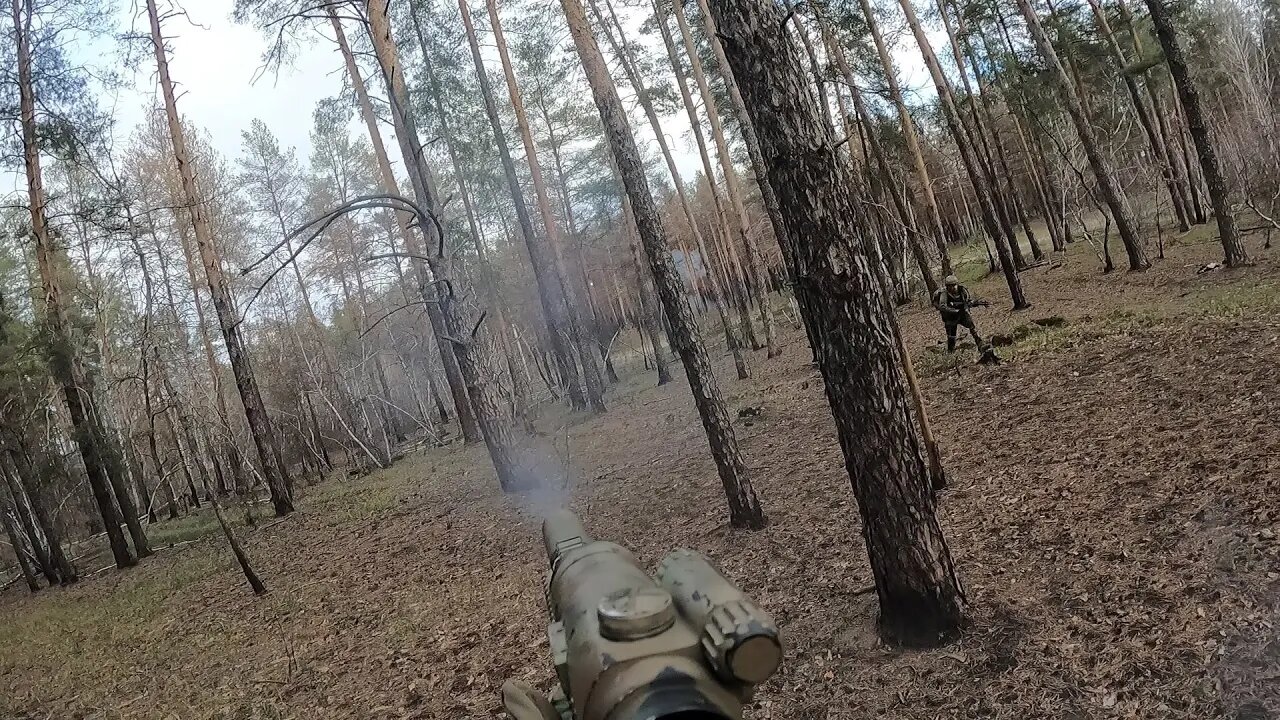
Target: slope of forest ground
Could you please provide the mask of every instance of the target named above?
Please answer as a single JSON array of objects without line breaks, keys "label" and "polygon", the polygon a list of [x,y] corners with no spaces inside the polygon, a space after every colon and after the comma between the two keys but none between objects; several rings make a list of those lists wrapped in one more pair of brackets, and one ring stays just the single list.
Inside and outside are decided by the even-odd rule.
[{"label": "slope of forest ground", "polygon": [[[549,441],[569,450],[569,501],[596,535],[625,543],[651,564],[673,547],[691,546],[709,554],[779,620],[788,647],[785,668],[758,695],[751,718],[978,717],[1268,718],[1280,714],[1280,434],[1276,363],[1280,350],[1280,266],[1255,238],[1256,268],[1196,274],[1221,251],[1213,243],[1174,246],[1152,272],[1101,276],[1086,244],[1075,245],[1067,262],[1030,270],[1024,278],[1035,309],[1015,314],[1002,310],[1000,278],[988,276],[973,287],[996,304],[976,314],[983,332],[1009,335],[1003,366],[975,367],[972,348],[951,359],[938,352],[942,328],[923,305],[903,309],[903,325],[917,358],[952,484],[941,499],[942,521],[973,607],[963,641],[935,652],[900,652],[878,645],[874,631],[875,605],[857,515],[820,382],[799,332],[789,331],[785,354],[769,362],[756,353],[754,379],[737,383],[725,363],[720,376],[732,410],[760,408],[737,424],[771,526],[755,534],[728,531],[718,482],[683,379],[660,389],[635,370],[610,396],[611,413],[592,420],[544,418]],[[13,587],[0,598],[0,718],[454,718],[496,715],[501,681],[515,675],[546,689],[552,680],[542,608],[543,559],[535,510],[499,493],[482,448],[456,446],[412,453],[393,468],[359,480],[333,479],[309,489],[293,517],[241,531],[271,594],[252,596],[219,537],[167,550],[127,572],[108,571],[75,586],[30,596]],[[1066,323],[1049,329],[1031,323],[1056,314]]]}]

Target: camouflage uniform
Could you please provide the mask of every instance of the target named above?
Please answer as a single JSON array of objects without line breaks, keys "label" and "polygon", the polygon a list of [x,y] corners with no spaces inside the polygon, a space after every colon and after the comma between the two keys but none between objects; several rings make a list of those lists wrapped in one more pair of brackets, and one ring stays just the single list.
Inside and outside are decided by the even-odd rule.
[{"label": "camouflage uniform", "polygon": [[940,313],[946,329],[947,337],[947,349],[949,353],[955,351],[958,327],[964,327],[969,331],[979,349],[983,348],[984,342],[978,333],[974,322],[968,310],[974,303],[970,293],[964,286],[957,283],[939,289],[934,295],[933,303]]}]

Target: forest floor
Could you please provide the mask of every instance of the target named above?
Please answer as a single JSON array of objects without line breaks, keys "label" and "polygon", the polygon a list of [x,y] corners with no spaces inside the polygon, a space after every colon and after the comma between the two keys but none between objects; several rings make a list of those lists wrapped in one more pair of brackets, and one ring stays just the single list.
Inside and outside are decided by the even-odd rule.
[{"label": "forest floor", "polygon": [[[1101,274],[1087,244],[1076,244],[1066,260],[1024,274],[1033,310],[1008,313],[998,275],[975,282],[974,290],[995,304],[975,314],[982,331],[1012,337],[999,367],[975,366],[972,346],[950,358],[939,352],[942,327],[922,303],[902,310],[903,325],[918,364],[952,485],[941,497],[942,522],[970,603],[970,623],[961,642],[934,652],[904,652],[880,645],[873,630],[876,610],[858,517],[818,375],[799,331],[785,332],[786,352],[773,361],[754,354],[752,380],[738,383],[722,356],[720,377],[731,411],[761,409],[736,425],[771,526],[755,534],[728,530],[722,494],[684,379],[658,389],[635,367],[608,399],[612,411],[599,418],[546,419],[548,441],[569,449],[569,500],[596,536],[622,542],[651,564],[675,546],[706,552],[777,618],[787,645],[785,666],[758,694],[751,718],[1280,718],[1280,386],[1280,258],[1249,237],[1257,267],[1196,273],[1221,251],[1204,232],[1184,239],[1150,272]],[[271,593],[254,598],[218,536],[164,551],[127,573],[109,570],[77,585],[30,596],[15,586],[0,596],[0,718],[458,718],[496,716],[502,680],[514,675],[545,689],[552,683],[542,596],[544,565],[535,510],[499,493],[483,448],[455,446],[411,454],[391,469],[355,481],[337,477],[306,490],[297,514],[241,532]],[[190,520],[170,539],[209,533],[213,525]],[[1046,329],[1031,321],[1059,315],[1066,324]]]}]

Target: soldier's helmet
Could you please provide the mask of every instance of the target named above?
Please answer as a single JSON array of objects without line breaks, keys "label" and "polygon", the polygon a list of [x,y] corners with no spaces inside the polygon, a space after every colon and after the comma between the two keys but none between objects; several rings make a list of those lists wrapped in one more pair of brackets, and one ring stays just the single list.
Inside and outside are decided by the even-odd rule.
[{"label": "soldier's helmet", "polygon": [[944,280],[945,286],[955,286],[959,285],[958,278],[954,275],[948,275]]}]

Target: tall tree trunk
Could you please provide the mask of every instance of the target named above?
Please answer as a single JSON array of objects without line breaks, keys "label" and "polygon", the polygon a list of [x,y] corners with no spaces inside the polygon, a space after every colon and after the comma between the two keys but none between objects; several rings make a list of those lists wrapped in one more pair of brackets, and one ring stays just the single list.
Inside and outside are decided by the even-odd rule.
[{"label": "tall tree trunk", "polygon": [[571,284],[568,280],[562,255],[559,221],[555,216],[544,178],[522,96],[509,55],[497,7],[496,0],[486,0],[489,19],[503,69],[511,103],[524,148],[532,182],[553,263],[553,285],[558,286],[568,306],[567,313],[569,340],[579,358],[585,382],[588,408],[597,413],[604,412],[603,395],[603,382],[594,358],[593,342],[587,337],[578,302]]},{"label": "tall tree trunk", "polygon": [[[350,79],[355,89],[362,118],[368,132],[378,166],[380,186],[387,194],[400,195],[399,190],[381,134],[377,126],[377,118],[362,77],[334,7],[330,5],[326,7]],[[469,403],[467,390],[453,345],[447,340],[444,322],[436,305],[427,303],[426,312],[433,331],[445,376],[465,443],[472,444],[482,439],[475,412]],[[411,226],[414,219],[406,213],[396,213],[402,241],[406,249],[416,244]],[[437,405],[442,403],[440,393],[435,393]],[[396,261],[397,273],[401,265]]]},{"label": "tall tree trunk", "polygon": [[753,117],[763,152],[788,223],[788,238],[803,238],[791,251],[807,281],[798,292],[808,295],[807,312],[813,313],[821,349],[819,359],[848,470],[857,497],[872,571],[880,601],[880,629],[886,640],[905,645],[930,646],[958,637],[963,615],[964,596],[934,509],[929,471],[912,417],[909,396],[885,287],[869,265],[872,254],[863,229],[856,226],[856,199],[847,168],[830,138],[823,135],[820,112],[805,90],[805,74],[786,37],[781,7],[753,0],[713,0],[726,51]]},{"label": "tall tree trunk", "polygon": [[185,135],[176,107],[176,98],[169,72],[167,55],[155,0],[147,0],[152,40],[168,122],[173,151],[212,300],[222,331],[227,351],[252,437],[257,450],[276,515],[282,516],[294,511],[289,475],[281,457],[275,432],[260,393],[247,349],[239,327],[239,319],[223,272],[211,229],[196,185],[196,173],[187,151]]},{"label": "tall tree trunk", "polygon": [[[501,487],[508,492],[524,490],[536,485],[540,479],[527,468],[494,380],[496,372],[486,345],[476,335],[481,328],[479,324],[469,324],[462,318],[449,275],[449,260],[438,251],[445,243],[431,218],[440,218],[440,204],[425,163],[424,149],[418,136],[416,122],[408,101],[408,93],[388,15],[389,0],[365,0],[364,8],[369,22],[369,34],[386,87],[392,117],[403,159],[419,208],[430,217],[421,217],[417,220],[432,250],[427,255],[416,239],[407,249],[414,258],[413,265],[423,301],[437,306],[444,328],[443,337],[453,344],[460,371]],[[422,257],[431,263],[429,270]]]},{"label": "tall tree trunk", "polygon": [[878,136],[874,131],[875,123],[858,90],[852,70],[844,54],[843,49],[832,35],[826,24],[819,20],[825,43],[845,78],[859,122],[866,128],[866,137],[872,154],[886,185],[885,189],[903,222],[908,238],[908,244],[923,278],[930,298],[939,289],[939,285],[923,246],[922,234],[911,220],[909,209],[901,189],[901,182],[894,172],[883,149]]},{"label": "tall tree trunk", "polygon": [[[7,467],[0,465],[0,475],[3,475],[12,501],[13,514],[21,531],[28,539],[35,564],[51,585],[59,582],[59,574],[51,556],[42,540],[33,515],[27,503],[25,494],[15,474]],[[19,545],[14,545],[15,555],[20,551]]]},{"label": "tall tree trunk", "polygon": [[[14,515],[7,502],[0,502],[0,522],[3,526],[20,569],[21,574],[31,592],[37,592],[41,589],[36,568],[25,542],[28,538],[23,535],[15,520]],[[5,500],[1,496],[0,500]]]},{"label": "tall tree trunk", "polygon": [[27,497],[37,524],[46,540],[49,553],[59,576],[59,583],[65,585],[78,581],[77,573],[62,547],[62,537],[48,509],[48,501],[24,447],[17,449],[11,448],[5,451],[5,464]]},{"label": "tall tree trunk", "polygon": [[[787,245],[783,240],[786,225],[781,213],[774,190],[768,184],[767,173],[751,121],[731,69],[725,57],[722,45],[706,0],[698,0],[699,12],[702,18],[707,40],[716,60],[716,68],[727,89],[731,105],[739,126],[740,135],[747,150],[753,173],[761,194],[761,199],[783,256],[784,263],[788,262],[785,252]],[[688,23],[682,3],[672,0],[674,13],[684,35],[688,34]]]},{"label": "tall tree trunk", "polygon": [[946,123],[960,153],[962,161],[970,178],[984,228],[996,246],[999,263],[1009,289],[1015,310],[1029,308],[1030,304],[1026,299],[1009,244],[1010,232],[1006,233],[999,218],[984,171],[975,156],[972,144],[964,127],[950,83],[943,73],[935,52],[917,17],[911,0],[898,0],[904,13],[938,93]]},{"label": "tall tree trunk", "polygon": [[929,216],[932,227],[932,233],[941,261],[943,276],[950,276],[953,272],[951,259],[946,245],[942,219],[933,187],[933,183],[922,152],[916,127],[907,107],[898,79],[896,66],[887,48],[869,0],[859,0],[864,17],[872,36],[888,86],[890,97],[896,108],[900,127],[913,163],[913,167]]},{"label": "tall tree trunk", "polygon": [[564,293],[552,248],[535,230],[510,150],[494,93],[483,60],[478,39],[467,0],[458,0],[458,6],[467,36],[470,52],[490,127],[494,137],[508,190],[514,206],[518,227],[528,253],[551,346],[571,405],[579,409],[587,407],[587,401],[579,381],[579,374],[574,360],[571,339],[570,308]]},{"label": "tall tree trunk", "polygon": [[1136,223],[1110,160],[1102,151],[1079,95],[1028,0],[1015,0],[1026,22],[1030,34],[1046,63],[1068,113],[1072,119],[1091,167],[1097,179],[1097,189],[1102,199],[1110,210],[1128,257],[1130,270],[1144,270],[1150,265],[1141,239],[1138,235]]},{"label": "tall tree trunk", "polygon": [[1159,162],[1172,207],[1182,232],[1190,230],[1189,214],[1186,209],[1187,200],[1178,181],[1168,151],[1168,146],[1161,138],[1157,127],[1133,73],[1125,71],[1129,61],[1110,27],[1106,13],[1099,0],[1088,0],[1100,32],[1106,42],[1119,71],[1120,77],[1125,86],[1153,154]]},{"label": "tall tree trunk", "polygon": [[1218,226],[1226,265],[1230,267],[1239,267],[1251,264],[1247,251],[1241,240],[1230,204],[1229,191],[1207,120],[1202,109],[1198,90],[1191,76],[1186,57],[1164,0],[1145,0],[1150,14],[1187,121],[1187,126],[1195,145]]},{"label": "tall tree trunk", "polygon": [[[1029,220],[1020,191],[1015,183],[1016,178],[1009,164],[1008,155],[992,110],[988,85],[977,58],[964,17],[955,3],[957,27],[965,53],[969,60],[978,89],[978,96],[972,99],[981,111],[983,122],[989,133],[994,150],[994,160],[998,167],[994,167],[993,183],[999,185],[999,178],[1003,177],[1007,191],[1007,199],[1010,211],[1021,227],[1036,261],[1043,261],[1044,253]],[[947,16],[947,0],[939,0],[939,10],[943,17]],[[1015,261],[1020,261],[1020,239],[1010,248],[1015,250]],[[958,64],[963,73],[963,63]]]},{"label": "tall tree trunk", "polygon": [[[679,22],[682,39],[708,120],[717,150],[717,155],[736,222],[735,227],[746,257],[747,288],[758,308],[768,357],[777,357],[781,352],[781,346],[776,342],[773,315],[769,302],[768,282],[761,262],[760,251],[750,231],[750,220],[746,209],[743,190],[730,154],[721,118],[702,65],[692,41],[686,22]],[[711,168],[701,128],[666,20],[666,13],[661,0],[654,0],[656,17],[697,141],[705,172],[714,192],[714,172]],[[718,193],[713,195],[716,201],[718,214],[724,216]]]},{"label": "tall tree trunk", "polygon": [[[1194,183],[1190,181],[1189,170],[1186,160],[1181,152],[1168,120],[1170,114],[1166,111],[1159,82],[1153,74],[1147,73],[1143,83],[1151,106],[1152,114],[1156,121],[1164,153],[1168,160],[1189,222],[1202,225],[1206,220]],[[1126,0],[1117,0],[1116,6],[1128,29],[1136,57],[1145,57],[1142,39]]]},{"label": "tall tree trunk", "polygon": [[582,0],[560,0],[580,60],[592,90],[607,138],[632,207],[640,237],[668,319],[673,343],[683,362],[687,378],[709,442],[729,505],[730,523],[735,527],[757,529],[764,527],[767,521],[753,488],[726,409],[689,305],[683,293],[683,285],[675,269],[657,208],[649,189],[646,172],[623,106],[591,29]]},{"label": "tall tree trunk", "polygon": [[[1001,183],[1001,174],[996,164],[996,154],[991,147],[999,143],[994,134],[994,129],[984,120],[979,108],[979,95],[973,90],[957,36],[942,0],[938,0],[937,6],[967,102],[968,116],[971,124],[970,145],[985,176],[1001,229],[1005,233],[1016,269],[1022,270],[1028,267],[1021,248],[1021,241],[1013,227],[1016,216],[1011,196],[1006,195]],[[961,118],[962,128],[965,121]]]},{"label": "tall tree trunk", "polygon": [[[57,260],[60,253],[55,247],[48,227],[36,119],[36,101],[30,44],[33,18],[29,2],[25,14],[19,0],[11,0],[12,21],[17,42],[16,54],[18,75],[20,121],[32,236],[35,242],[35,253],[43,288],[43,321],[50,335],[50,370],[62,390],[92,492],[102,518],[116,565],[121,568],[136,564],[120,528],[121,514],[128,516],[132,505],[126,493],[113,493],[123,479],[113,476],[103,433],[98,425],[94,397],[72,340]],[[130,528],[137,552],[140,557],[150,553],[135,514]],[[118,513],[115,503],[118,499],[127,504]]]},{"label": "tall tree trunk", "polygon": [[[731,300],[728,284],[723,275],[717,273],[715,259],[708,249],[695,217],[680,173],[647,87],[634,64],[627,48],[620,46],[606,26],[603,33],[619,60],[655,135],[655,139],[672,179],[680,206],[696,245],[716,297],[716,307],[737,372],[739,379],[747,379],[750,375],[740,340],[734,333],[728,313]],[[693,265],[685,254],[691,277],[695,275]],[[640,206],[632,199],[633,211],[638,215]],[[619,170],[625,178],[625,167],[619,160]],[[661,280],[655,277],[657,283],[661,294]],[[612,79],[608,78],[611,87]]]}]

